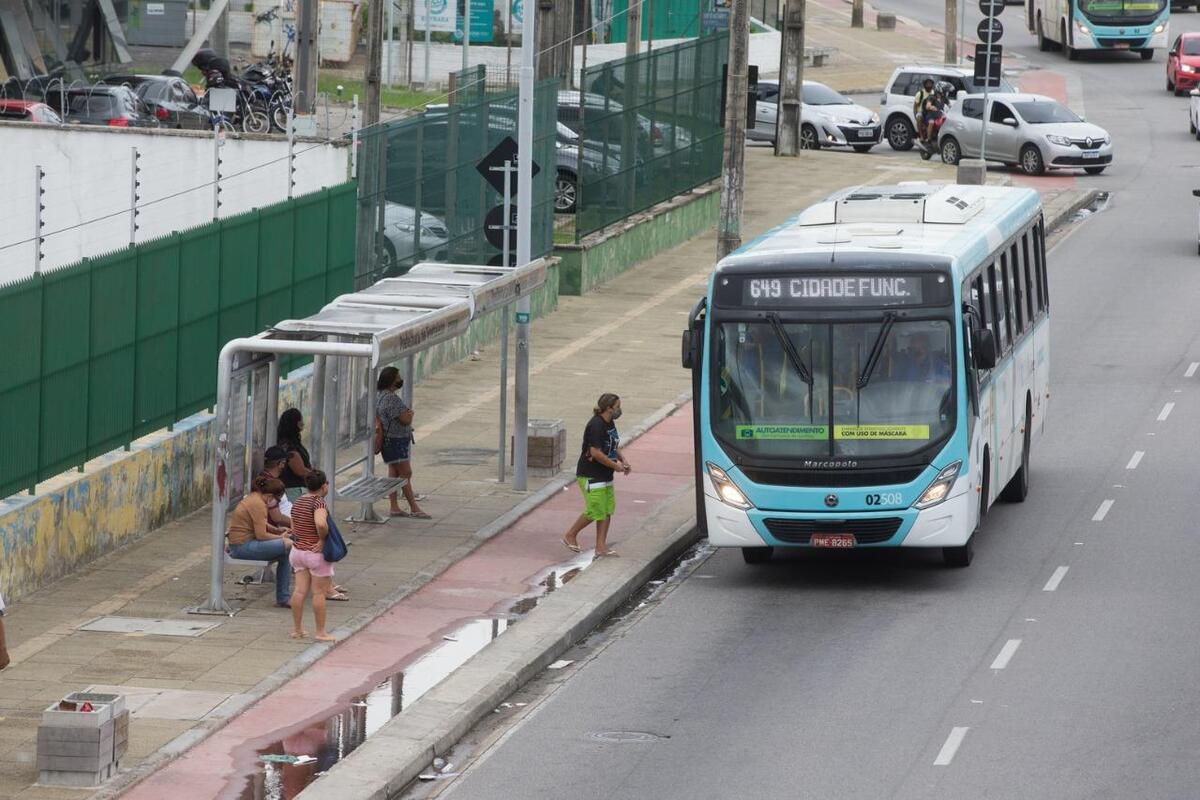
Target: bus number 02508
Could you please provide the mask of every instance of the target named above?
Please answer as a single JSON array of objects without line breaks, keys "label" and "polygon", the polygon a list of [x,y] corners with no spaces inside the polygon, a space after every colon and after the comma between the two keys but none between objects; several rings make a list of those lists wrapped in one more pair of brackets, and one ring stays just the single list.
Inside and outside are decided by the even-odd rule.
[{"label": "bus number 02508", "polygon": [[889,506],[900,505],[902,502],[902,495],[897,492],[867,494],[865,500],[867,506]]}]

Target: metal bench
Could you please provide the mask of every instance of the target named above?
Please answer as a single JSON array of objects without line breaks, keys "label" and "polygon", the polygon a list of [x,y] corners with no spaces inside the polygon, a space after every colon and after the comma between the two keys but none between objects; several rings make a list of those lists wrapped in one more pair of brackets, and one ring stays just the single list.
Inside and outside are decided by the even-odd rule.
[{"label": "metal bench", "polygon": [[371,476],[363,475],[342,486],[337,486],[335,490],[335,499],[358,502],[362,504],[360,515],[346,518],[350,521],[365,522],[384,522],[373,512],[372,504],[395,492],[399,491],[408,483],[407,479],[384,476]]},{"label": "metal bench", "polygon": [[272,561],[237,559],[231,556],[228,550],[224,551],[224,565],[229,566],[234,566],[258,568],[257,574],[246,575],[234,582],[242,585],[255,584],[274,583],[274,576],[271,569]]}]

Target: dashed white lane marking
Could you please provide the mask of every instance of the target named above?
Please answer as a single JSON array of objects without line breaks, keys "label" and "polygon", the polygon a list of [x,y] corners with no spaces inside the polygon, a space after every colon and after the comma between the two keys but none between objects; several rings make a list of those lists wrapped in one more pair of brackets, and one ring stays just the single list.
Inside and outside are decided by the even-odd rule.
[{"label": "dashed white lane marking", "polygon": [[1157,417],[1157,421],[1161,422],[1166,420],[1172,411],[1175,405],[1175,402],[1167,402]]},{"label": "dashed white lane marking", "polygon": [[1135,451],[1126,466],[1126,470],[1132,470],[1137,468],[1145,454],[1144,451]]},{"label": "dashed white lane marking", "polygon": [[1093,521],[1103,521],[1109,511],[1115,502],[1113,499],[1107,499],[1102,502],[1092,518]]},{"label": "dashed white lane marking", "polygon": [[1196,374],[1198,368],[1200,368],[1200,362],[1192,362],[1188,367],[1184,374],[1184,377],[1191,378]]},{"label": "dashed white lane marking", "polygon": [[1055,570],[1043,588],[1043,591],[1049,592],[1056,591],[1069,569],[1069,566],[1058,566]]},{"label": "dashed white lane marking", "polygon": [[934,762],[934,766],[946,766],[950,765],[965,736],[970,727],[953,727],[946,740],[938,754]]},{"label": "dashed white lane marking", "polygon": [[1016,652],[1020,645],[1022,640],[1018,639],[1010,639],[1003,646],[992,663],[990,669],[997,670],[1005,669]]}]

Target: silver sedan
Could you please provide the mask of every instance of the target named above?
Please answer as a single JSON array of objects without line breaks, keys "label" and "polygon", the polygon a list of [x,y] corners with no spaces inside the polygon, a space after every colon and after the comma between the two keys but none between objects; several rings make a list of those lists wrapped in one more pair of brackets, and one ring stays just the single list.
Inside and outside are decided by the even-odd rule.
[{"label": "silver sedan", "polygon": [[1025,174],[1038,175],[1053,169],[1082,169],[1089,174],[1100,174],[1113,160],[1112,138],[1104,129],[1085,121],[1064,105],[1049,97],[1030,94],[999,93],[988,96],[986,109],[983,95],[966,95],[953,105],[939,134],[942,161],[954,165],[962,158],[980,158],[985,119],[987,123],[986,152],[984,159],[1019,167]]}]

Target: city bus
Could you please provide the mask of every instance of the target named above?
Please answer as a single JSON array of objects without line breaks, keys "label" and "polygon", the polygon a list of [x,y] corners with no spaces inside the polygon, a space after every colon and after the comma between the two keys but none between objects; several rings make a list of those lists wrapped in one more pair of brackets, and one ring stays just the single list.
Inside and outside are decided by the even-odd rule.
[{"label": "city bus", "polygon": [[1049,396],[1049,303],[1042,209],[1037,191],[1025,188],[905,184],[844,189],[719,261],[683,335],[682,365],[692,373],[698,519],[713,546],[741,548],[746,563],[766,562],[777,548],[938,547],[947,566],[967,566],[972,560],[972,538],[995,500],[1023,501],[1029,490],[1030,453],[1044,431]]},{"label": "city bus", "polygon": [[1037,37],[1039,49],[1045,51],[1060,47],[1072,61],[1081,50],[1130,50],[1139,52],[1143,60],[1152,60],[1155,49],[1167,47],[1169,31],[1170,0],[1025,0],[1027,28]]}]

